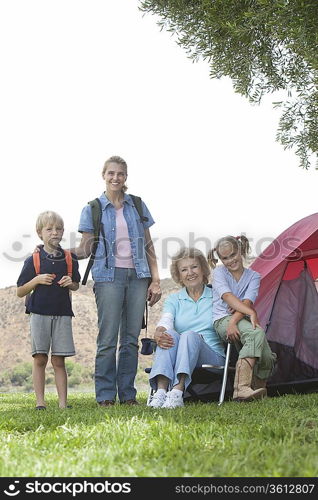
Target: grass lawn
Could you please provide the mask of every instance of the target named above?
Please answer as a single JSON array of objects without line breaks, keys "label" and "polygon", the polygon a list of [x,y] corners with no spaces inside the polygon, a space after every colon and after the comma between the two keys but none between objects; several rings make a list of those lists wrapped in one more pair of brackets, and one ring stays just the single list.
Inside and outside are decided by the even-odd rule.
[{"label": "grass lawn", "polygon": [[215,403],[188,403],[185,407],[172,410],[157,410],[146,407],[146,393],[139,394],[140,407],[130,407],[118,404],[109,408],[101,408],[96,405],[93,393],[73,393],[68,397],[73,409],[61,410],[57,409],[57,399],[54,393],[47,395],[48,409],[44,411],[34,411],[34,394],[0,393],[0,476],[19,477],[192,477],[318,477],[318,394],[284,396],[246,404],[227,402],[220,407]]}]

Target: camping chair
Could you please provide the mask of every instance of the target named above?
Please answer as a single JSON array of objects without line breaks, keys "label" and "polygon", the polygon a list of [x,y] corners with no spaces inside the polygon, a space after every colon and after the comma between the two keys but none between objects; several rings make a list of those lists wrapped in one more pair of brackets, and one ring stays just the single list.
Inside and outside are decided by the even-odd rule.
[{"label": "camping chair", "polygon": [[[227,344],[226,355],[224,365],[221,366],[204,364],[202,367],[195,368],[192,374],[192,378],[191,382],[186,391],[191,395],[194,400],[200,400],[200,396],[196,392],[193,387],[196,383],[206,383],[208,384],[222,378],[221,389],[219,393],[218,406],[222,405],[224,401],[226,388],[228,377],[229,372],[235,372],[235,367],[230,366],[231,349],[231,344],[229,343]],[[149,404],[154,394],[154,390],[150,386],[147,401],[147,405]],[[145,372],[149,374],[151,370],[151,367],[145,369]]]},{"label": "camping chair", "polygon": [[229,369],[231,369],[235,371],[235,368],[231,367],[230,366],[231,342],[227,342],[226,356],[224,366],[217,367],[217,366],[206,364],[202,364],[202,368],[209,370],[213,370],[218,369],[221,375],[223,373],[221,389],[220,393],[219,398],[218,406],[220,406],[224,401],[226,387],[228,376]]}]

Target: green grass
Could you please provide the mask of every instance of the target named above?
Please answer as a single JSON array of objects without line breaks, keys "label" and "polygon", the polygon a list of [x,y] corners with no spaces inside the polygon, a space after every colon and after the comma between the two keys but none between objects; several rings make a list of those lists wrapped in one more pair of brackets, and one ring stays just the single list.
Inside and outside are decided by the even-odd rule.
[{"label": "green grass", "polygon": [[188,403],[185,407],[172,410],[157,410],[146,407],[146,393],[139,395],[140,407],[131,407],[117,404],[109,408],[101,408],[96,405],[93,393],[72,393],[69,399],[74,409],[58,410],[56,394],[47,394],[48,407],[47,411],[34,411],[34,394],[0,394],[0,476],[25,477],[185,477],[316,477],[318,473],[317,431],[318,427],[318,394],[284,396],[246,404],[227,402],[220,407],[215,403]]}]

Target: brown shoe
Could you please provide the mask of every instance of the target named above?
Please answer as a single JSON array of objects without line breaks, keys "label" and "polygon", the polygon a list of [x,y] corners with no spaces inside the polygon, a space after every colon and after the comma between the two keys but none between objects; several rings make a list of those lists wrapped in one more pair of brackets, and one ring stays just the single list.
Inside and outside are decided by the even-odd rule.
[{"label": "brown shoe", "polygon": [[112,406],[116,403],[112,400],[106,400],[98,402],[99,406],[105,407]]},{"label": "brown shoe", "polygon": [[137,400],[133,399],[130,400],[122,401],[120,404],[133,405],[137,405],[139,404]]}]

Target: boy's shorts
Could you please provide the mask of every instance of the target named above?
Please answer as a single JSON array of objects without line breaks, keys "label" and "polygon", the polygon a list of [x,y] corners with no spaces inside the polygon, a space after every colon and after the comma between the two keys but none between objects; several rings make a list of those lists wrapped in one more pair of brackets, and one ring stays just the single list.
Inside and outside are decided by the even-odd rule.
[{"label": "boy's shorts", "polygon": [[51,347],[51,355],[62,356],[71,356],[75,355],[75,350],[72,332],[72,316],[56,316],[42,315],[31,313],[30,316],[30,322],[31,342],[32,356],[43,353],[48,355]]}]

